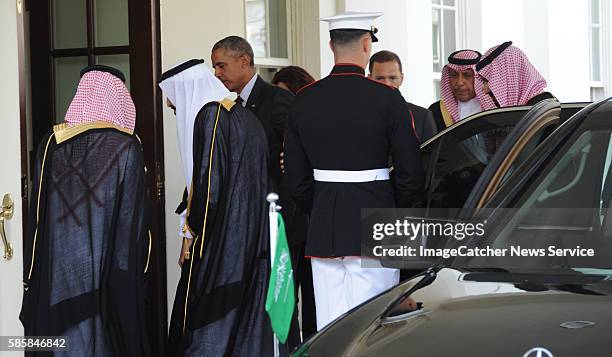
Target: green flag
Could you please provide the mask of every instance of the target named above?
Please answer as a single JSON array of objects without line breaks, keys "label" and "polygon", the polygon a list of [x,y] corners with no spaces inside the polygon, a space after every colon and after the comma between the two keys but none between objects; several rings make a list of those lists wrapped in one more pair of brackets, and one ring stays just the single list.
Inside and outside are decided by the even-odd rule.
[{"label": "green flag", "polygon": [[284,343],[286,341],[290,328],[295,302],[293,274],[289,249],[286,237],[284,222],[280,213],[278,215],[278,235],[267,295],[265,308],[269,316],[273,330],[280,342]]}]

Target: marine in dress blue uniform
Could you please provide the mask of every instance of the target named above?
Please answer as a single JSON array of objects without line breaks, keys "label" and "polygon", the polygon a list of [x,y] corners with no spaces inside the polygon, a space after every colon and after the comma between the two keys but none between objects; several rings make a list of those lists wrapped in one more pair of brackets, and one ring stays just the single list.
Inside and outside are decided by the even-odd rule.
[{"label": "marine in dress blue uniform", "polygon": [[[323,19],[330,24],[330,46],[334,53],[335,65],[328,77],[299,90],[289,117],[286,141],[286,171],[289,188],[295,201],[310,217],[305,254],[312,260],[318,330],[358,304],[397,284],[400,274],[396,269],[362,267],[365,261],[376,264],[373,259],[362,257],[360,234],[360,208],[394,207],[410,207],[419,201],[422,191],[423,175],[419,152],[419,142],[413,130],[412,121],[406,109],[406,102],[398,90],[366,78],[364,69],[368,62],[376,31],[371,24],[381,13],[346,13]],[[394,182],[389,181],[389,157],[394,167]]]}]

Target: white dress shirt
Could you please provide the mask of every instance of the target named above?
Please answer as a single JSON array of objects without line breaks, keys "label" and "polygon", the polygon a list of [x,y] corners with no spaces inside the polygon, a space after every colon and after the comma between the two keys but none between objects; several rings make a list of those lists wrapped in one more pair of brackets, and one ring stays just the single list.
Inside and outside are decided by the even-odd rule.
[{"label": "white dress shirt", "polygon": [[482,111],[482,109],[479,102],[477,98],[476,97],[466,102],[458,101],[459,116],[461,120],[474,114]]},{"label": "white dress shirt", "polygon": [[242,104],[243,107],[246,107],[248,99],[252,91],[258,76],[259,75],[255,74],[253,76],[245,86],[242,91],[238,96],[242,98],[243,101]]}]

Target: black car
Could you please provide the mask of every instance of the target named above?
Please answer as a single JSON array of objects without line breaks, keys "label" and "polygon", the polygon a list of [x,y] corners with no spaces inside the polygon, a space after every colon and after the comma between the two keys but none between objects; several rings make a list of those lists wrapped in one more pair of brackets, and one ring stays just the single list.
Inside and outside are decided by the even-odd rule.
[{"label": "black car", "polygon": [[[530,254],[522,256],[459,256],[441,260],[419,274],[346,313],[303,344],[293,355],[300,356],[608,356],[612,353],[612,266],[612,98],[588,106],[568,119],[563,119],[562,108],[551,101],[537,105],[507,129],[496,120],[490,128],[505,138],[495,147],[486,142],[491,138],[485,134],[461,147],[470,134],[444,137],[461,127],[450,128],[424,145],[440,141],[439,147],[424,150],[424,156],[430,158],[428,172],[428,206],[459,207],[443,215],[465,220],[486,221],[486,236],[476,246],[500,249],[520,249]],[[462,178],[470,188],[458,193],[438,190],[445,175]],[[464,242],[450,241],[447,249],[458,248]],[[467,155],[471,161],[466,164],[464,159],[452,159],[453,155]],[[452,145],[445,154],[444,141]]]}]

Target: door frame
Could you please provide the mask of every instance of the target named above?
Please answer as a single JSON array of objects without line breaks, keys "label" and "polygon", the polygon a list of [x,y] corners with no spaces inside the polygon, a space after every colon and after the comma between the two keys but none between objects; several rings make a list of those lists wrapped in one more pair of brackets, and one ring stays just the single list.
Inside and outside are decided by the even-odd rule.
[{"label": "door frame", "polygon": [[[135,130],[142,142],[144,159],[147,171],[150,212],[150,224],[153,241],[149,270],[151,275],[148,286],[147,327],[153,355],[165,356],[167,338],[168,322],[165,221],[164,153],[162,97],[158,82],[161,72],[160,0],[128,0],[130,74],[132,98],[137,110],[137,117]],[[30,60],[32,103],[25,103],[25,76],[20,78],[23,83],[23,96],[21,100],[22,174],[25,185],[30,181],[28,170],[33,164],[37,142],[54,125],[53,66],[51,51],[51,0],[25,0],[26,9],[30,16]],[[27,126],[26,110],[28,104],[31,108],[33,152],[29,153],[27,143]],[[26,185],[24,203],[24,218],[27,211],[28,190]],[[20,58],[20,67],[25,66],[24,61]],[[88,6],[88,16],[92,16],[90,6]],[[134,83],[148,83],[141,86]],[[95,54],[87,53],[90,58]]]},{"label": "door frame", "polygon": [[[527,126],[516,139],[499,164],[495,165],[496,169],[483,189],[474,210],[474,215],[478,214],[478,212],[497,190],[503,179],[521,151],[538,132],[549,125],[555,125],[560,121],[561,107],[550,108],[540,115],[534,121],[524,124]],[[515,138],[508,137],[511,140]]]},{"label": "door frame", "polygon": [[133,81],[145,80],[153,86],[148,88],[133,86],[132,95],[137,111],[137,118],[135,131],[141,137],[144,153],[144,158],[148,173],[151,209],[150,224],[154,242],[151,253],[152,258],[151,272],[154,278],[151,282],[151,287],[148,292],[153,294],[149,297],[147,317],[156,316],[155,322],[147,325],[150,337],[157,336],[156,340],[150,341],[154,347],[153,355],[165,356],[168,329],[167,280],[165,218],[164,153],[162,99],[161,90],[157,84],[161,75],[161,36],[159,11],[160,7],[159,0],[129,0],[128,4],[129,20],[129,34],[130,38],[142,37],[153,41],[138,41],[130,45],[130,75]]},{"label": "door frame", "polygon": [[27,10],[26,5],[21,0],[17,0],[17,10],[16,14],[17,18],[18,52],[18,73],[19,83],[20,139],[21,182],[22,220],[22,237],[25,237],[27,233],[27,225],[29,214],[29,207],[28,202],[29,190],[28,179],[29,175],[28,170],[29,154],[28,149],[28,145],[31,141],[27,131],[27,103],[26,64],[26,53],[25,22],[24,18]]}]

